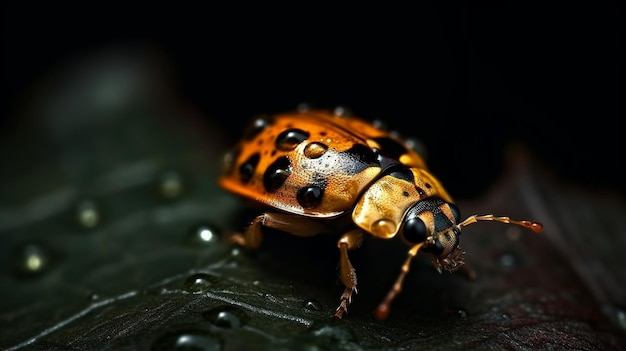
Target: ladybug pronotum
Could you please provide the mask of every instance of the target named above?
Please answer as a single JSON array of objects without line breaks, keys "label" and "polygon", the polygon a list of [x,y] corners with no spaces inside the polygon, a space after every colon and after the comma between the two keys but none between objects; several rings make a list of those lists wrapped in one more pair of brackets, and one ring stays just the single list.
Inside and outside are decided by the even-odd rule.
[{"label": "ladybug pronotum", "polygon": [[400,291],[412,259],[419,253],[429,254],[438,272],[458,270],[464,263],[459,244],[461,228],[479,221],[493,221],[519,225],[537,232],[542,232],[542,224],[489,215],[473,215],[461,221],[460,212],[443,186],[429,171],[422,157],[398,137],[362,120],[327,111],[301,109],[295,112],[255,119],[235,149],[226,156],[226,170],[218,181],[224,189],[267,206],[268,211],[257,216],[243,234],[233,237],[234,241],[252,248],[259,248],[262,238],[261,227],[268,227],[303,237],[321,234],[339,234],[337,245],[340,253],[339,276],[345,288],[333,316],[340,318],[346,313],[357,284],[357,277],[348,255],[348,251],[359,247],[367,234],[388,240],[398,236],[409,245],[408,256],[395,283],[374,313],[381,319],[387,318],[392,302]]}]

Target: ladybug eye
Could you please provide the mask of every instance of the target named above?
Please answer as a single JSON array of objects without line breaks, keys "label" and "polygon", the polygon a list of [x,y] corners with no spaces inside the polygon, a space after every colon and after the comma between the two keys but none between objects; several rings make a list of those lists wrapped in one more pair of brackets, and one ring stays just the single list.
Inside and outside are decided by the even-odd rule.
[{"label": "ladybug eye", "polygon": [[403,231],[403,235],[406,240],[411,243],[415,244],[420,243],[425,241],[427,236],[427,229],[425,223],[419,218],[415,217],[405,221]]},{"label": "ladybug eye", "polygon": [[451,203],[448,203],[448,204],[453,215],[455,219],[455,223],[460,223],[461,217],[460,211],[457,206]]}]

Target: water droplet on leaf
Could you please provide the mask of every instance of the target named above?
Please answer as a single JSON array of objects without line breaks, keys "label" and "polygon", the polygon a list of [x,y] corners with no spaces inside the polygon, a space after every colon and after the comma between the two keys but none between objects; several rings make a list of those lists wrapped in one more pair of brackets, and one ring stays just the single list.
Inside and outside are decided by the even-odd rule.
[{"label": "water droplet on leaf", "polygon": [[336,320],[332,320],[328,322],[315,323],[309,328],[309,332],[313,335],[324,340],[328,345],[339,345],[356,342],[356,336],[353,330]]},{"label": "water droplet on leaf", "polygon": [[511,253],[505,253],[501,255],[499,259],[500,265],[504,268],[510,269],[516,267],[519,263],[518,257],[515,255]]},{"label": "water droplet on leaf", "polygon": [[184,286],[187,291],[194,292],[206,290],[210,287],[218,283],[219,281],[219,277],[210,274],[204,273],[197,273],[188,277],[185,281]]},{"label": "water droplet on leaf", "polygon": [[85,228],[94,228],[100,223],[101,217],[98,207],[94,201],[90,200],[84,200],[79,203],[77,207],[77,220],[80,225]]},{"label": "water droplet on leaf", "polygon": [[46,247],[36,244],[28,244],[21,248],[17,251],[15,264],[18,273],[28,275],[36,275],[49,270],[53,263],[52,255]]},{"label": "water droplet on leaf", "polygon": [[219,336],[211,332],[204,330],[183,330],[176,332],[171,332],[164,335],[157,339],[153,344],[151,348],[153,351],[170,350],[196,350],[200,351],[223,350],[223,341]]},{"label": "water droplet on leaf", "polygon": [[160,193],[164,198],[169,199],[174,199],[179,197],[182,195],[184,188],[184,183],[181,174],[175,171],[167,171],[161,175],[159,182],[159,189]]},{"label": "water droplet on leaf", "polygon": [[304,301],[304,305],[305,309],[313,311],[321,311],[323,307],[322,308],[322,304],[318,301],[314,299],[308,299]]},{"label": "water droplet on leaf", "polygon": [[219,238],[219,229],[214,225],[210,223],[201,223],[201,224],[194,226],[190,231],[188,235],[188,240],[191,244],[200,245],[206,245],[215,243]]},{"label": "water droplet on leaf", "polygon": [[458,308],[456,312],[457,316],[461,318],[466,318],[468,314],[467,312],[468,311],[463,308]]},{"label": "water droplet on leaf", "polygon": [[206,319],[216,326],[221,328],[230,329],[235,329],[240,327],[247,323],[249,319],[249,317],[246,312],[241,309],[237,307],[231,306],[221,306],[208,311],[203,314],[204,318]]}]

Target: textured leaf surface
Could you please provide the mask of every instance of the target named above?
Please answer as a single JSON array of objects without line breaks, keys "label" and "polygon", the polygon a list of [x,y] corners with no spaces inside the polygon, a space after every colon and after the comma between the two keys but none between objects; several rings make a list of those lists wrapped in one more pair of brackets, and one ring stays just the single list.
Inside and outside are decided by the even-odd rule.
[{"label": "textured leaf surface", "polygon": [[424,257],[414,261],[403,292],[394,304],[388,321],[377,321],[371,313],[396,278],[407,251],[399,242],[369,239],[351,255],[359,277],[359,290],[344,320],[330,319],[342,290],[336,279],[336,237],[298,238],[280,233],[267,233],[262,251],[250,252],[231,247],[218,237],[227,231],[241,229],[253,214],[242,202],[217,188],[215,181],[225,144],[218,125],[206,124],[160,83],[161,71],[146,58],[119,56],[61,73],[65,83],[46,86],[35,98],[22,126],[2,142],[2,163],[13,165],[0,170],[0,260],[0,345],[6,350],[143,349],[265,350],[332,350],[427,349],[431,350],[508,349],[620,350],[624,348],[625,310],[625,235],[621,219],[625,211],[623,200],[570,188],[537,169],[522,153],[512,152],[509,172],[480,201],[459,203],[464,214],[492,212],[542,221],[546,231],[540,235],[502,224],[478,224],[465,229],[461,243],[478,278],[472,281],[461,274],[438,274]]}]

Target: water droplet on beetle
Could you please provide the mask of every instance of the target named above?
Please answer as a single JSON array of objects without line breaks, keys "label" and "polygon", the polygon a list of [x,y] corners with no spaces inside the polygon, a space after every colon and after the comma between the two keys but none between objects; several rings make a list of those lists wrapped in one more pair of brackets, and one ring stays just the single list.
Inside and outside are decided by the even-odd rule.
[{"label": "water droplet on beetle", "polygon": [[353,114],[349,108],[345,106],[337,106],[333,111],[334,115],[336,116],[340,116],[345,117],[352,116]]},{"label": "water droplet on beetle", "polygon": [[406,138],[404,142],[406,147],[412,150],[422,157],[425,161],[426,160],[428,155],[426,146],[418,139],[412,138]]},{"label": "water droplet on beetle", "polygon": [[318,142],[314,142],[307,144],[304,149],[304,156],[310,159],[315,159],[321,157],[328,150],[328,146],[325,144]]},{"label": "water droplet on beetle", "polygon": [[306,112],[310,110],[311,108],[310,104],[302,102],[304,103],[298,103],[297,108],[298,112]]},{"label": "water droplet on beetle", "polygon": [[388,126],[384,121],[377,119],[376,119],[371,122],[371,124],[377,129],[378,129],[382,131],[388,131]]}]

